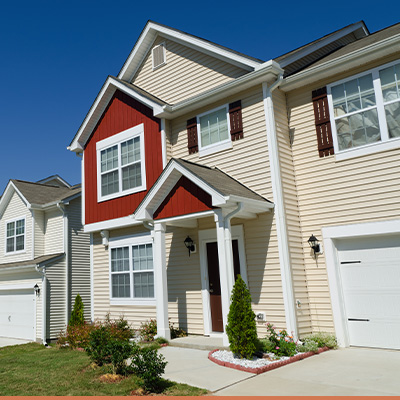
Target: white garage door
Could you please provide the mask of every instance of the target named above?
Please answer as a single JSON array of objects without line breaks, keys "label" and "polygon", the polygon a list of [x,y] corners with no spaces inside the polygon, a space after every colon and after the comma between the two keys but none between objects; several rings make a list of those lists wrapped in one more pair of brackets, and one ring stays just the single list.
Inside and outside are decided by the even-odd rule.
[{"label": "white garage door", "polygon": [[33,288],[32,289],[16,290],[0,290],[0,336],[14,338],[33,340],[35,340],[35,326],[34,322],[35,316],[35,300]]},{"label": "white garage door", "polygon": [[356,239],[341,241],[337,244],[345,312],[348,329],[350,345],[357,346],[373,347],[395,349],[400,349],[400,236],[381,236],[361,239]]}]

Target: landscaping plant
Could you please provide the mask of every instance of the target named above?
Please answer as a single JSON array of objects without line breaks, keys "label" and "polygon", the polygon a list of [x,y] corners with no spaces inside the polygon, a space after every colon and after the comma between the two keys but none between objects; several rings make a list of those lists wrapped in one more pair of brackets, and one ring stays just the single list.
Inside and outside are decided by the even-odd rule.
[{"label": "landscaping plant", "polygon": [[175,328],[173,323],[169,320],[169,326],[171,337],[171,339],[173,339],[187,336],[187,332],[181,328]]},{"label": "landscaping plant", "polygon": [[67,348],[71,349],[84,348],[87,346],[90,334],[95,327],[91,324],[85,323],[82,325],[69,325],[65,330],[61,332],[59,337],[57,341],[57,345],[62,348]]},{"label": "landscaping plant", "polygon": [[249,290],[240,275],[238,275],[232,291],[230,308],[228,316],[228,323],[226,327],[226,331],[228,336],[231,351],[241,357],[251,359],[257,348],[257,331],[255,318],[255,314],[251,307],[251,298]]},{"label": "landscaping plant", "polygon": [[69,326],[79,326],[84,324],[85,323],[84,316],[84,307],[83,302],[81,297],[78,293],[75,299],[74,305],[69,322]]},{"label": "landscaping plant", "polygon": [[269,352],[273,353],[280,357],[285,356],[290,357],[296,354],[296,344],[294,341],[292,336],[288,335],[287,330],[282,330],[278,333],[275,328],[271,323],[267,323],[267,330],[269,334],[267,337],[267,339],[270,344]]},{"label": "landscaping plant", "polygon": [[157,323],[156,319],[150,319],[149,321],[142,323],[141,324],[139,331],[140,340],[147,342],[153,341],[157,333]]},{"label": "landscaping plant", "polygon": [[157,353],[157,350],[149,347],[142,348],[138,348],[132,355],[132,361],[130,366],[134,373],[143,380],[143,386],[146,390],[154,392],[158,392],[160,388],[161,375],[164,373],[166,364],[167,364],[163,355]]}]

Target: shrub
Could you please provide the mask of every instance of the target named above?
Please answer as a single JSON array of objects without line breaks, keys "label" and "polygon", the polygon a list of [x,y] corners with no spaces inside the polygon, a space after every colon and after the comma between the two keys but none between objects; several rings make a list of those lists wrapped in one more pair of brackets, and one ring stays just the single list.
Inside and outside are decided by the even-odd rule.
[{"label": "shrub", "polygon": [[251,298],[249,290],[239,274],[232,290],[230,310],[228,316],[228,323],[226,327],[226,331],[228,336],[231,351],[241,357],[250,359],[256,350],[257,338],[257,330],[256,326],[255,315],[251,307]]},{"label": "shrub", "polygon": [[165,370],[165,367],[167,363],[162,355],[158,354],[157,350],[150,348],[146,347],[144,348],[140,348],[132,355],[132,359],[131,368],[135,374],[143,380],[143,385],[145,389],[150,391],[157,392],[159,388],[160,379]]},{"label": "shrub", "polygon": [[134,336],[134,330],[130,327],[128,322],[121,316],[115,320],[111,320],[109,313],[105,316],[105,321],[101,324],[108,329],[112,338],[123,340],[128,340]]},{"label": "shrub", "polygon": [[304,337],[304,340],[308,340],[306,339],[312,340],[317,343],[318,347],[325,347],[325,346],[332,349],[337,348],[337,340],[335,336],[326,332],[318,332],[311,334]]},{"label": "shrub", "polygon": [[110,355],[108,346],[112,338],[109,330],[104,326],[99,325],[90,333],[88,343],[85,349],[93,362],[100,366],[106,364],[110,362]]},{"label": "shrub", "polygon": [[111,339],[107,345],[107,353],[109,353],[110,362],[112,365],[114,375],[115,374],[126,374],[128,370],[128,366],[126,360],[134,354],[138,349],[136,344],[132,344],[128,341],[117,339]]},{"label": "shrub", "polygon": [[77,326],[82,325],[85,323],[84,316],[84,307],[83,302],[80,295],[78,294],[77,294],[74,305],[69,322],[69,326]]},{"label": "shrub", "polygon": [[275,328],[271,323],[267,323],[267,330],[269,333],[267,340],[272,344],[269,351],[275,354],[280,357],[285,356],[290,357],[296,354],[296,344],[294,341],[292,336],[289,336],[286,330],[281,330],[278,334],[275,329]]},{"label": "shrub", "polygon": [[311,352],[309,351],[316,353],[318,352],[318,347],[319,347],[317,342],[311,339],[305,339],[303,344],[298,344],[297,347],[296,346],[298,352]]},{"label": "shrub", "polygon": [[171,339],[173,339],[181,337],[185,337],[187,336],[187,332],[181,328],[175,328],[172,322],[170,320],[169,323],[169,327],[171,335]]},{"label": "shrub", "polygon": [[157,333],[157,321],[154,319],[150,319],[150,320],[146,322],[141,324],[141,326],[139,330],[140,340],[148,342],[153,341]]},{"label": "shrub", "polygon": [[87,345],[89,340],[89,336],[95,327],[91,324],[87,324],[86,321],[83,325],[67,326],[66,330],[61,332],[57,342],[58,347],[67,347],[71,349],[81,348],[85,348]]}]

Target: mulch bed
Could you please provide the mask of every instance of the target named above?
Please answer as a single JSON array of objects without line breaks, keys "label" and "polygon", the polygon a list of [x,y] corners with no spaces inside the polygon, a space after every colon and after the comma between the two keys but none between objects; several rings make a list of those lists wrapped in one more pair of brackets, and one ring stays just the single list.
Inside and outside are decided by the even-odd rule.
[{"label": "mulch bed", "polygon": [[211,355],[215,352],[220,350],[218,349],[209,352],[208,357],[210,360],[219,365],[239,370],[256,374],[260,374],[280,367],[309,357],[329,350],[328,346],[327,347],[319,348],[317,353],[313,352],[309,352],[298,354],[289,358],[285,360],[273,362],[271,364],[256,368],[251,368],[219,360],[216,359]]}]

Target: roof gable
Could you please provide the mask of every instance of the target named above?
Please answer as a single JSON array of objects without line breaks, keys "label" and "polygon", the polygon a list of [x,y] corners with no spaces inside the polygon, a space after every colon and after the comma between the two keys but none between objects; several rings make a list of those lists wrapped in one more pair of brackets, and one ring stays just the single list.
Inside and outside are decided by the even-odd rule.
[{"label": "roof gable", "polygon": [[227,48],[197,37],[152,21],[149,21],[146,25],[130,54],[117,77],[125,81],[131,81],[151,48],[157,36],[160,35],[166,38],[191,48],[247,70],[251,71],[263,62],[262,61],[245,55]]}]

